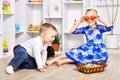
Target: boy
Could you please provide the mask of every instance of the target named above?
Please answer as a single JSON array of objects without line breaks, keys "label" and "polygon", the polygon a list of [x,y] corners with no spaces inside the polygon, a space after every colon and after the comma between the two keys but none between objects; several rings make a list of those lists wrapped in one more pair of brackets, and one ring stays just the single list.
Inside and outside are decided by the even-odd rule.
[{"label": "boy", "polygon": [[51,44],[55,37],[57,33],[57,29],[53,25],[48,23],[44,23],[41,28],[40,31],[40,32],[39,36],[38,36],[27,41],[14,47],[14,56],[12,60],[11,60],[9,64],[6,68],[6,72],[9,74],[14,74],[14,69],[20,68],[25,69],[32,69],[36,68],[41,72],[45,72],[47,71],[47,67],[45,65],[47,54],[46,50],[47,46],[47,45]]}]

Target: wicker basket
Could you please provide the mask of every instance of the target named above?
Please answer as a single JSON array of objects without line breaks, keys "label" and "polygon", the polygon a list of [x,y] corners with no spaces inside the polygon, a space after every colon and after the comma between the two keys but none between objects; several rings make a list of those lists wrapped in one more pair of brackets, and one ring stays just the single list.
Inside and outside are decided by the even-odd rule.
[{"label": "wicker basket", "polygon": [[[104,71],[104,68],[108,65],[104,62],[99,61],[99,62],[90,63],[82,64],[76,64],[76,66],[78,70],[79,71],[87,74],[92,73],[100,72]],[[88,65],[95,65],[93,66],[86,66]]]}]

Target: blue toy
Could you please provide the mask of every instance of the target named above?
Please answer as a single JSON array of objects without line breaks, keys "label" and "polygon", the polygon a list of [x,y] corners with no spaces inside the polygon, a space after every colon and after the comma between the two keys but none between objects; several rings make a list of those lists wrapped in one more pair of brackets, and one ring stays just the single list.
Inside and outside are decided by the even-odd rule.
[{"label": "blue toy", "polygon": [[21,28],[20,24],[16,23],[15,26],[15,30],[16,32],[20,31],[20,26]]}]

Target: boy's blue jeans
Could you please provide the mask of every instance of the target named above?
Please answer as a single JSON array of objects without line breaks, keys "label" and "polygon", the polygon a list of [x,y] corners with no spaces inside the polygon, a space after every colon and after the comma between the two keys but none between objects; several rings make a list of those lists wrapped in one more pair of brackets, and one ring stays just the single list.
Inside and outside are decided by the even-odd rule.
[{"label": "boy's blue jeans", "polygon": [[22,46],[18,45],[16,46],[15,46],[13,50],[14,54],[14,56],[12,60],[10,61],[9,65],[12,65],[15,69],[18,68],[29,69],[33,69],[37,68],[37,66],[34,58],[29,55],[28,53]]}]

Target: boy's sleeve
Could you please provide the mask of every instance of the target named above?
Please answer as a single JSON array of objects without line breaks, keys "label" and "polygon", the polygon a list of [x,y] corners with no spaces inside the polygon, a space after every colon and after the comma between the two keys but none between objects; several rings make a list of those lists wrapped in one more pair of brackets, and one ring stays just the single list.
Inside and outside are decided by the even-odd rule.
[{"label": "boy's sleeve", "polygon": [[37,48],[36,49],[35,51],[34,49],[34,56],[38,69],[43,68],[42,61],[41,59],[43,58],[40,56],[42,56],[40,52],[41,52],[41,49]]},{"label": "boy's sleeve", "polygon": [[42,65],[46,65],[45,64],[47,57],[47,45],[42,52],[41,55]]},{"label": "boy's sleeve", "polygon": [[41,42],[40,44],[39,39],[38,39],[34,42],[33,46],[33,50],[34,56],[37,66],[38,69],[43,68],[42,61],[42,54],[41,56],[42,49]]}]

